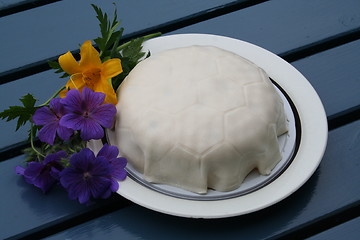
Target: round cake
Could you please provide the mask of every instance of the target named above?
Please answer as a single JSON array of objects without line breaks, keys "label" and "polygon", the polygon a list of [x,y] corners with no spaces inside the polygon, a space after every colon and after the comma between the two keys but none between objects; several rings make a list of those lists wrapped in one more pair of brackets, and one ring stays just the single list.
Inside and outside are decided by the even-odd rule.
[{"label": "round cake", "polygon": [[216,47],[208,46],[192,46],[163,51],[153,55],[139,63],[124,80],[117,92],[118,100],[116,122],[112,135],[114,140],[111,144],[117,145],[121,153],[136,170],[143,174],[145,181],[167,184],[201,194],[206,193],[210,188],[219,191],[230,191],[238,188],[245,178],[255,168],[263,175],[269,174],[281,159],[277,137],[287,131],[287,122],[282,101],[266,73],[253,63],[235,54]]}]

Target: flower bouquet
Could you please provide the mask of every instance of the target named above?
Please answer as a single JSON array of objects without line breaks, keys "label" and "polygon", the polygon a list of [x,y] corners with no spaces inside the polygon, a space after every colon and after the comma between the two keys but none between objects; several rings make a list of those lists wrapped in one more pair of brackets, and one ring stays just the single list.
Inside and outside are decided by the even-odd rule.
[{"label": "flower bouquet", "polygon": [[45,193],[49,191],[53,185],[58,184],[67,191],[70,199],[77,200],[81,203],[88,203],[94,199],[107,198],[120,187],[118,181],[124,180],[127,175],[125,168],[127,160],[119,155],[117,147],[105,144],[100,151],[96,154],[86,146],[89,140],[104,139],[104,130],[113,126],[116,113],[115,103],[117,103],[116,90],[127,75],[136,64],[149,55],[142,51],[142,43],[147,39],[158,36],[158,33],[134,39],[121,45],[120,44],[124,28],[119,28],[120,23],[117,19],[117,12],[115,8],[112,21],[99,7],[92,5],[99,21],[101,36],[93,40],[96,45],[97,49],[92,45],[92,41],[85,41],[80,48],[80,58],[78,62],[70,51],[59,57],[57,62],[49,62],[50,67],[56,70],[55,73],[62,73],[61,78],[68,78],[65,86],[60,89],[43,104],[35,105],[37,101],[30,93],[20,99],[22,106],[12,106],[0,113],[0,118],[8,121],[17,119],[17,130],[30,121],[29,140],[32,146],[24,150],[27,155],[26,166],[17,166],[14,172],[23,176],[26,182],[39,188]]}]

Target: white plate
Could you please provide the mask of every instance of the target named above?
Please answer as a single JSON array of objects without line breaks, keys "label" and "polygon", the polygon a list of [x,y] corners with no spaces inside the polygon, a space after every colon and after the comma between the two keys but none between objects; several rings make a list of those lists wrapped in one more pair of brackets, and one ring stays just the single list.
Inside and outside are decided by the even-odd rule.
[{"label": "white plate", "polygon": [[239,40],[221,36],[204,34],[182,34],[161,37],[149,40],[144,45],[144,50],[149,50],[152,54],[169,49],[194,45],[212,45],[235,53],[253,62],[265,70],[272,79],[285,91],[297,110],[301,127],[299,132],[301,136],[300,143],[290,165],[278,176],[269,183],[254,191],[234,197],[217,200],[200,200],[175,197],[161,193],[129,177],[124,181],[120,183],[118,193],[124,197],[142,206],[164,213],[179,216],[195,218],[222,218],[240,215],[256,211],[277,203],[291,194],[299,188],[309,179],[320,163],[326,146],[328,132],[326,115],[322,104],[317,94],[306,78],[291,65],[276,55],[264,49],[249,43]]}]

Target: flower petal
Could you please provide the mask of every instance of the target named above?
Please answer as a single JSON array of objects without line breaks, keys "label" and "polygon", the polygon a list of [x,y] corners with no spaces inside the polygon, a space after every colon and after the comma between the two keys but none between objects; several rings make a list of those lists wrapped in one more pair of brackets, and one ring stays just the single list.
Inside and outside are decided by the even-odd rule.
[{"label": "flower petal", "polygon": [[122,72],[123,71],[121,63],[121,60],[117,58],[113,59],[110,59],[106,61],[102,64],[101,70],[101,74],[104,79],[109,79],[116,76]]},{"label": "flower petal", "polygon": [[24,175],[25,168],[21,166],[16,166],[15,169],[15,173],[19,175]]},{"label": "flower petal", "polygon": [[47,169],[40,174],[34,179],[33,180],[33,185],[41,189],[42,189],[43,192],[47,193],[52,186],[53,186],[56,181],[51,175],[49,169]]},{"label": "flower petal", "polygon": [[27,167],[24,172],[24,176],[31,178],[34,178],[38,176],[44,168],[45,167],[42,163],[33,161],[31,162],[29,162]]},{"label": "flower petal", "polygon": [[87,110],[91,110],[94,109],[103,104],[105,98],[105,94],[101,92],[95,92],[90,89],[86,87],[85,86],[82,92],[83,100],[86,104],[87,108]]},{"label": "flower petal", "polygon": [[120,181],[124,181],[122,180],[126,179],[127,175],[127,173],[124,169],[120,169],[118,170],[113,172],[112,176],[117,180]]},{"label": "flower petal", "polygon": [[42,127],[39,131],[38,136],[41,141],[50,144],[48,145],[53,145],[56,135],[57,127],[59,126],[58,122],[55,122],[47,124],[46,125]]},{"label": "flower petal", "polygon": [[70,186],[71,185],[81,181],[82,179],[82,174],[81,170],[73,168],[74,167],[67,167],[59,173],[60,181],[61,185],[65,188],[68,189]]},{"label": "flower petal", "polygon": [[85,118],[83,123],[82,124],[81,131],[80,135],[83,140],[86,141],[93,139],[101,139],[104,135],[104,131],[100,124],[99,124],[94,120],[89,118]]},{"label": "flower petal", "polygon": [[58,169],[54,167],[51,167],[50,170],[50,174],[55,180],[59,180],[60,179],[60,175],[59,175],[61,171]]},{"label": "flower petal", "polygon": [[93,152],[89,149],[88,148],[84,148],[78,153],[73,154],[70,159],[70,164],[74,167],[86,172],[91,170],[93,166],[93,161],[95,160],[95,156]]},{"label": "flower petal", "polygon": [[66,97],[61,99],[61,102],[64,106],[65,110],[67,113],[70,112],[82,113],[83,109],[83,103],[82,105],[83,99],[79,90],[75,89],[71,89],[73,90],[68,91],[66,95]]},{"label": "flower petal", "polygon": [[114,122],[114,118],[116,114],[116,108],[114,104],[112,104],[108,103],[100,106],[93,110],[90,115],[92,119],[96,120],[96,122],[106,128],[110,128],[112,127]]},{"label": "flower petal", "polygon": [[66,97],[66,95],[68,91],[68,89],[66,89],[62,90],[59,94],[60,98],[62,98]]},{"label": "flower petal", "polygon": [[94,160],[94,166],[96,166],[96,168],[92,169],[92,175],[97,176],[108,176],[110,179],[110,174],[112,170],[112,167],[109,162],[105,157],[103,157],[99,156],[101,157],[96,157]]},{"label": "flower petal", "polygon": [[100,198],[105,199],[111,196],[112,190],[112,189],[113,188],[109,187],[106,192],[103,193],[100,197]]},{"label": "flower petal", "polygon": [[67,189],[68,191],[70,200],[71,199],[78,199],[81,204],[89,202],[90,198],[90,191],[85,181],[80,181],[70,185],[71,186]]},{"label": "flower petal", "polygon": [[110,161],[110,160],[118,157],[119,151],[117,147],[116,146],[112,146],[107,144],[104,144],[100,151],[99,151],[97,155],[98,157],[101,156],[105,157],[106,159]]},{"label": "flower petal", "polygon": [[83,81],[83,76],[80,72],[79,74],[76,74],[72,75],[66,84],[66,89],[62,90],[59,95],[60,95],[61,99],[62,98],[66,97],[69,90],[70,89],[77,89],[81,91],[84,87],[86,84],[84,80]]},{"label": "flower petal", "polygon": [[112,181],[110,174],[111,170],[111,166],[108,160],[104,157],[95,157],[93,152],[89,148],[84,148],[78,153],[73,154],[70,160],[71,166],[63,170],[60,174],[60,182],[68,192],[70,199],[78,199],[80,203],[85,203],[89,202],[91,197],[97,198],[104,197],[109,197],[111,193]]},{"label": "flower petal", "polygon": [[80,66],[78,62],[76,61],[71,52],[68,52],[60,56],[58,60],[61,67],[65,72],[71,75],[80,72]]},{"label": "flower petal", "polygon": [[43,164],[56,163],[57,163],[62,159],[60,158],[65,158],[67,155],[68,154],[64,151],[57,151],[59,152],[49,154],[46,156],[43,162]]},{"label": "flower petal", "polygon": [[73,183],[67,187],[66,188],[66,189],[68,193],[69,199],[74,200],[76,200],[78,196],[78,192],[75,190],[73,189],[76,189],[76,185],[80,184],[80,182],[75,183],[77,184]]},{"label": "flower petal", "polygon": [[111,179],[106,177],[100,176],[102,177],[98,177],[91,179],[92,180],[88,183],[91,184],[89,187],[91,194],[94,198],[99,198],[103,196],[104,194],[104,193],[108,192],[112,184]]},{"label": "flower petal", "polygon": [[39,126],[45,125],[52,122],[57,121],[57,118],[55,114],[47,107],[42,107],[38,109],[37,109],[34,114],[32,118],[33,122],[37,125],[41,125]]},{"label": "flower petal", "polygon": [[120,157],[116,159],[117,164],[120,164],[118,166],[121,168],[125,168],[127,164],[127,159],[123,157]]},{"label": "flower petal", "polygon": [[57,129],[57,133],[60,138],[65,141],[69,141],[74,131],[74,130],[71,129],[63,126],[59,126]]},{"label": "flower petal", "polygon": [[49,105],[52,111],[59,117],[61,117],[63,114],[63,105],[61,103],[61,99],[59,98],[54,98],[50,101]]},{"label": "flower petal", "polygon": [[101,92],[106,94],[106,95],[104,103],[110,103],[115,104],[117,103],[117,99],[115,91],[109,81],[104,79],[101,79],[101,80],[96,83],[95,82],[94,89],[92,89],[96,92]]},{"label": "flower petal", "polygon": [[120,181],[125,179],[127,175],[127,173],[125,169],[124,169],[127,163],[127,162],[126,158],[116,158],[111,161],[112,167],[113,165],[113,170],[111,174],[112,176],[113,177]]},{"label": "flower petal", "polygon": [[117,191],[119,187],[119,183],[114,179],[112,179],[111,191],[114,192],[116,192]]},{"label": "flower petal", "polygon": [[75,130],[81,130],[86,120],[82,115],[70,113],[65,115],[60,119],[60,126],[61,126]]},{"label": "flower petal", "polygon": [[93,47],[91,41],[85,41],[81,47],[80,50],[81,59],[80,62],[80,67],[83,71],[84,73],[87,69],[96,68],[100,68],[101,64],[102,64],[100,59],[98,51]]},{"label": "flower petal", "polygon": [[24,172],[24,176],[26,179],[28,183],[30,183],[39,188],[42,189],[43,192],[47,192],[56,181],[50,174],[50,169],[47,168],[44,164],[37,162],[30,162]]}]

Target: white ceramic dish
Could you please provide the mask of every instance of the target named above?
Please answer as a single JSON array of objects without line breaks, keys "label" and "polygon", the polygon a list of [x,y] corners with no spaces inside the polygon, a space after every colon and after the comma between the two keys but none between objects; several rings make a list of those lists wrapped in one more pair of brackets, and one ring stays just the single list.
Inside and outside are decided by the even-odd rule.
[{"label": "white ceramic dish", "polygon": [[[144,207],[168,214],[179,216],[195,218],[222,218],[240,215],[256,211],[277,203],[291,194],[299,188],[309,179],[320,163],[326,146],[328,132],[326,115],[322,104],[317,94],[306,78],[291,65],[276,55],[262,48],[243,41],[222,36],[203,34],[181,34],[161,37],[147,41],[144,45],[144,50],[148,50],[153,54],[168,49],[193,45],[212,45],[235,53],[253,62],[265,70],[272,79],[283,89],[290,99],[297,111],[301,129],[297,129],[300,140],[297,144],[295,153],[289,165],[267,183],[253,191],[233,197],[207,200],[206,199],[184,198],[162,193],[129,177],[121,183],[118,193],[124,197]],[[285,154],[288,158],[289,149],[293,149],[295,142],[295,128],[289,132],[290,140],[282,146],[288,147]],[[287,114],[289,118],[290,127],[294,125],[294,120],[288,105]],[[258,184],[263,180],[255,178],[255,183],[251,182],[254,178],[248,180],[248,184]],[[171,192],[177,192],[178,190],[164,186]],[[98,148],[97,144],[102,144],[94,141],[92,148]],[[280,163],[279,167],[286,163]]]}]

